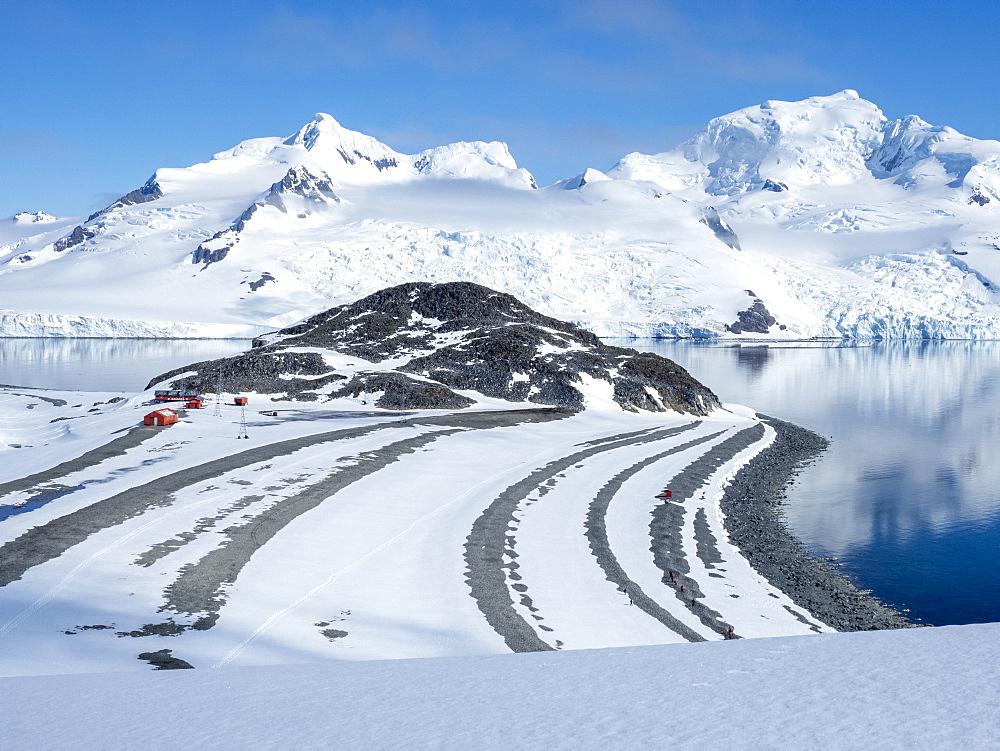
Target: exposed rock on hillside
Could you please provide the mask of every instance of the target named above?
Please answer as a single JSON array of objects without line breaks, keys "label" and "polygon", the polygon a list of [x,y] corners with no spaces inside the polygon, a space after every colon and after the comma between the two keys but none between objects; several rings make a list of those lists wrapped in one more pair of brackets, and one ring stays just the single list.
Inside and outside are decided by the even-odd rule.
[{"label": "exposed rock on hillside", "polygon": [[674,362],[656,355],[605,345],[596,336],[574,325],[539,314],[511,296],[469,282],[435,283],[409,283],[382,290],[354,303],[335,307],[293,326],[254,341],[254,349],[239,356],[194,365],[157,376],[150,385],[170,380],[174,387],[214,391],[221,366],[224,391],[246,390],[300,399],[352,397],[371,400],[382,408],[460,408],[474,403],[474,397],[456,392],[472,392],[498,399],[584,409],[587,393],[606,396],[626,410],[675,411],[704,415],[720,405],[715,395]]},{"label": "exposed rock on hillside", "polygon": [[774,316],[768,311],[761,299],[756,297],[750,289],[746,291],[754,300],[753,304],[745,310],[737,312],[737,321],[726,326],[726,330],[736,334],[753,333],[766,335],[770,333],[771,327],[777,325],[780,330],[784,330],[785,326],[778,323]]}]

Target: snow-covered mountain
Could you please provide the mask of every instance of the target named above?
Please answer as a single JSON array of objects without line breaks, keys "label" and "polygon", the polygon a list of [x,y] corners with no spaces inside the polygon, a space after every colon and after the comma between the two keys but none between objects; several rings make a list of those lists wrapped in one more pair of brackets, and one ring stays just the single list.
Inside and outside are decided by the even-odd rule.
[{"label": "snow-covered mountain", "polygon": [[288,138],[253,138],[188,169],[159,168],[147,183],[84,220],[30,219],[26,213],[0,224],[0,335],[235,336],[277,328],[388,286],[414,281],[473,281],[514,295],[545,314],[575,321],[602,335],[798,338],[821,337],[1000,338],[1000,142],[976,140],[912,116],[892,121],[852,90],[792,103],[769,101],[715,119],[701,132],[674,150],[654,155],[629,154],[605,173],[591,169],[541,189],[501,143],[457,143],[407,156],[322,114]]}]

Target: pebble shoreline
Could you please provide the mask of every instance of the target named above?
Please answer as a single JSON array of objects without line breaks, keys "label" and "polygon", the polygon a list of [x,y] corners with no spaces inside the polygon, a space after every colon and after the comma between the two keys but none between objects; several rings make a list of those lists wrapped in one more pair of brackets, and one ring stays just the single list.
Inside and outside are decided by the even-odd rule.
[{"label": "pebble shoreline", "polygon": [[917,627],[901,613],[877,598],[858,589],[844,574],[810,554],[802,543],[789,532],[783,520],[784,491],[790,479],[830,445],[825,438],[797,425],[762,415],[757,415],[777,432],[774,442],[745,465],[726,488],[720,504],[730,542],[738,547],[757,572],[815,617],[838,631],[874,630]]}]

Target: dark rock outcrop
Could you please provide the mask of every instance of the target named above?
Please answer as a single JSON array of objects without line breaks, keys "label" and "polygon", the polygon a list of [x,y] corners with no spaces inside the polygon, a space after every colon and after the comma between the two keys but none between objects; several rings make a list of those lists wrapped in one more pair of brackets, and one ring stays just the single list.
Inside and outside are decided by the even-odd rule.
[{"label": "dark rock outcrop", "polygon": [[739,239],[733,228],[724,221],[714,207],[707,207],[703,213],[703,217],[700,221],[708,226],[719,240],[729,247],[735,250],[741,250]]},{"label": "dark rock outcrop", "polygon": [[976,204],[982,206],[990,203],[990,198],[982,192],[981,188],[978,185],[973,191],[968,200],[969,205]]},{"label": "dark rock outcrop", "polygon": [[328,350],[374,364],[394,360],[394,366],[357,371],[342,388],[323,390],[329,397],[377,395],[377,406],[388,408],[458,408],[474,402],[455,391],[472,391],[492,398],[578,409],[585,407],[585,383],[602,390],[624,410],[674,411],[704,415],[720,405],[717,397],[674,362],[656,355],[603,344],[595,335],[574,325],[538,313],[511,296],[468,282],[437,284],[421,282],[384,289],[354,303],[329,309],[300,323],[254,341],[254,349],[240,356],[178,369],[153,379],[150,385],[171,379],[175,387],[214,391],[221,365],[224,391],[247,390],[311,399],[337,377],[319,354],[291,354],[288,348]]},{"label": "dark rock outcrop", "polygon": [[92,237],[96,234],[95,230],[79,225],[68,235],[55,242],[53,247],[56,252],[62,252],[76,246],[81,244]]},{"label": "dark rock outcrop", "polygon": [[161,187],[156,180],[154,174],[145,184],[139,188],[129,192],[110,205],[96,212],[87,218],[87,223],[113,210],[124,207],[149,202],[160,198],[164,195]]},{"label": "dark rock outcrop", "polygon": [[330,204],[340,203],[340,199],[334,192],[332,182],[326,174],[315,175],[303,166],[298,165],[290,168],[281,180],[273,184],[266,192],[238,216],[230,226],[217,232],[208,240],[200,244],[192,254],[192,264],[205,263],[203,269],[224,259],[239,241],[241,233],[256,213],[265,206],[272,206],[283,213],[295,212],[303,217],[315,211],[327,209]]},{"label": "dark rock outcrop", "polygon": [[382,393],[375,403],[375,406],[384,409],[460,409],[470,406],[476,402],[472,399],[456,393],[440,383],[419,380],[400,373],[391,372],[369,372],[356,375],[337,392],[339,396],[361,397],[363,394]]},{"label": "dark rock outcrop", "polygon": [[753,304],[745,310],[737,312],[737,321],[726,326],[726,330],[735,334],[751,333],[768,334],[772,326],[778,325],[779,329],[785,330],[785,326],[778,323],[766,308],[762,300],[755,297],[751,290],[746,290],[751,297],[755,298]]},{"label": "dark rock outcrop", "polygon": [[178,389],[191,389],[208,393],[215,392],[219,383],[221,370],[222,391],[230,393],[249,391],[272,394],[285,394],[292,398],[305,391],[313,391],[336,381],[345,380],[345,376],[336,373],[325,362],[322,356],[316,353],[295,353],[276,351],[251,350],[241,355],[198,363],[170,371],[154,378],[146,388],[152,387],[156,383],[171,379]]},{"label": "dark rock outcrop", "polygon": [[145,652],[138,655],[138,659],[147,661],[150,664],[157,670],[186,669],[192,669],[194,666],[184,660],[172,656],[172,649],[162,649],[157,651]]}]

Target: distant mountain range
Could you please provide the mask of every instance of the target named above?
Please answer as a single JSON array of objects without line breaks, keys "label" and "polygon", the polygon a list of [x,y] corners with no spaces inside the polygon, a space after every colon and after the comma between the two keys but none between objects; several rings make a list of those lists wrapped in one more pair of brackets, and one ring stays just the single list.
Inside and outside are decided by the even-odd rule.
[{"label": "distant mountain range", "polygon": [[542,188],[501,143],[456,143],[407,156],[320,113],[291,137],[251,139],[187,169],[161,168],[143,185],[87,218],[59,219],[37,211],[0,221],[0,336],[248,336],[283,326],[386,287],[407,282],[473,281],[514,295],[545,314],[574,321],[601,335],[760,338],[1000,338],[1000,142],[976,140],[912,116],[892,121],[852,90],[792,103],[770,101],[712,120],[702,132],[673,150],[656,155],[628,154],[606,173],[594,169]]}]

